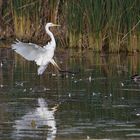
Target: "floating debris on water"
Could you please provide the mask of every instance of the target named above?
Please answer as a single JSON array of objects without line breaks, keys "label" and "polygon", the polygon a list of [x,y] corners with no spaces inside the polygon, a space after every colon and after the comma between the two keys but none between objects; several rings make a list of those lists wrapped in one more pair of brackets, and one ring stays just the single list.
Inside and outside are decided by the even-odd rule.
[{"label": "floating debris on water", "polygon": [[1,68],[3,65],[2,61],[0,64]]},{"label": "floating debris on water", "polygon": [[122,81],[121,84],[122,88],[124,85],[124,83]]},{"label": "floating debris on water", "polygon": [[32,128],[36,128],[37,124],[36,126],[36,121],[35,120],[31,120],[31,126]]},{"label": "floating debris on water", "polygon": [[110,92],[109,96],[112,97],[112,94]]},{"label": "floating debris on water", "polygon": [[91,94],[94,96],[96,96],[96,93],[94,92]]},{"label": "floating debris on water", "polygon": [[71,93],[69,93],[68,96],[71,97]]},{"label": "floating debris on water", "polygon": [[77,83],[79,81],[75,80],[74,79],[74,83]]},{"label": "floating debris on water", "polygon": [[0,84],[0,88],[3,88],[5,86],[2,84]]},{"label": "floating debris on water", "polygon": [[16,86],[21,86],[22,88],[24,83],[22,82],[21,82],[16,82],[16,84],[15,82]]},{"label": "floating debris on water", "polygon": [[53,75],[51,76],[56,77],[56,74],[54,73],[51,74]]},{"label": "floating debris on water", "polygon": [[28,89],[24,89],[23,92],[26,92],[27,90]]},{"label": "floating debris on water", "polygon": [[87,140],[91,139],[89,138],[91,137],[87,136]]},{"label": "floating debris on water", "polygon": [[136,116],[140,116],[140,113],[137,113]]}]

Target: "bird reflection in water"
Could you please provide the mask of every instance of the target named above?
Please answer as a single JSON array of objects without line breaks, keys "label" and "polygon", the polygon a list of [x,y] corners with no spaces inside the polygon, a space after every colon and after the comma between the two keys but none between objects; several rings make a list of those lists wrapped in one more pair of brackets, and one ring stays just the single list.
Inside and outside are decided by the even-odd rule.
[{"label": "bird reflection in water", "polygon": [[49,109],[48,106],[47,102],[42,98],[38,98],[38,106],[35,110],[28,113],[22,117],[20,118],[22,119],[18,120],[15,121],[14,130],[12,137],[14,137],[14,139],[18,139],[22,137],[22,138],[33,137],[37,138],[41,137],[43,133],[47,131],[47,136],[46,140],[54,140],[56,136],[57,131],[55,117],[54,115],[57,110],[57,109],[59,105],[54,106],[53,108]]}]

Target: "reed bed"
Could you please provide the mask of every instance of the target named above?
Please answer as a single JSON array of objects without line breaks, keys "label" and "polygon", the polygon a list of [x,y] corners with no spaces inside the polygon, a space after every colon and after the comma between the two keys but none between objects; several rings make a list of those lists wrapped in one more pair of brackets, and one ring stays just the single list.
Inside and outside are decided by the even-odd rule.
[{"label": "reed bed", "polygon": [[[76,0],[78,1],[72,0],[38,0],[11,0],[7,2],[3,0],[0,4],[0,18],[2,22],[0,25],[0,27],[7,31],[7,35],[9,30],[11,31],[11,35],[13,35],[19,39],[28,40],[41,43],[45,42],[47,37],[49,37],[45,34],[44,27],[45,23],[50,21],[52,22],[59,23],[63,26],[59,29],[54,29],[57,38],[59,38],[61,46],[82,49],[86,48],[91,49],[95,51],[111,52],[128,51],[140,51],[139,43],[140,45],[140,1],[138,0],[102,0]],[[3,35],[1,31],[0,36]]]}]

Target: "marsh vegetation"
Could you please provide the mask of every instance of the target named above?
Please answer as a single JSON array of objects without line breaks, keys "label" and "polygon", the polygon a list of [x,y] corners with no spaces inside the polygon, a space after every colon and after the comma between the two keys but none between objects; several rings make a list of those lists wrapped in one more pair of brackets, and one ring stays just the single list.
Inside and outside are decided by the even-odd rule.
[{"label": "marsh vegetation", "polygon": [[50,22],[58,23],[62,25],[60,29],[54,29],[55,35],[58,39],[60,46],[67,47],[83,49],[86,48],[91,49],[95,51],[108,51],[112,52],[127,51],[139,51],[140,37],[140,0],[116,0],[118,1],[110,0],[76,0],[78,1],[72,0],[36,0],[11,0],[7,1],[1,0],[0,3],[0,35],[1,39],[10,37],[18,38],[22,40],[35,42],[43,44],[49,39],[44,30],[44,26],[46,22]]}]

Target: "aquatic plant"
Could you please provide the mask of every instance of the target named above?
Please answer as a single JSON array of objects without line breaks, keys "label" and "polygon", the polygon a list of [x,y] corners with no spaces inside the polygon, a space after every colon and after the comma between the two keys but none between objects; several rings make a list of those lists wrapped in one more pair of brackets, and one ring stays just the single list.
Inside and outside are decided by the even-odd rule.
[{"label": "aquatic plant", "polygon": [[[122,50],[124,49],[125,45],[126,45],[128,50],[132,51],[137,49],[136,42],[138,42],[138,35],[139,29],[138,31],[139,25],[139,21],[140,21],[138,12],[139,10],[138,6],[140,5],[139,1],[133,1],[133,2],[130,0],[126,1],[126,0],[121,1],[121,0],[116,1],[110,0],[102,0],[86,1],[82,0],[79,2],[81,6],[83,15],[84,20],[80,20],[83,21],[85,25],[86,23],[86,28],[84,28],[86,35],[87,33],[88,45],[89,47],[96,51],[102,50],[103,45],[109,45],[109,48],[111,52]],[[81,26],[78,23],[77,26]],[[77,12],[72,11],[76,14]],[[78,18],[75,19],[79,20]]]},{"label": "aquatic plant", "polygon": [[[14,35],[20,39],[31,40],[41,43],[46,40],[46,35],[43,28],[46,22],[50,21],[55,22],[62,24],[62,30],[58,31],[58,29],[56,35],[59,38],[61,46],[66,46],[79,49],[88,48],[92,49],[95,51],[108,51],[112,52],[127,51],[136,51],[140,49],[139,47],[140,25],[140,10],[139,8],[140,4],[140,0],[116,0],[118,1],[110,0],[76,0],[78,1],[72,0],[37,0],[12,0],[7,2],[3,1],[3,4],[0,4],[0,9],[2,9],[0,14],[0,18],[3,20],[3,24],[7,23],[7,27],[10,25]],[[3,5],[8,5],[8,9],[7,7]],[[7,28],[8,33],[9,28]],[[6,26],[4,29],[6,30]],[[12,20],[8,19],[11,18]]]}]

